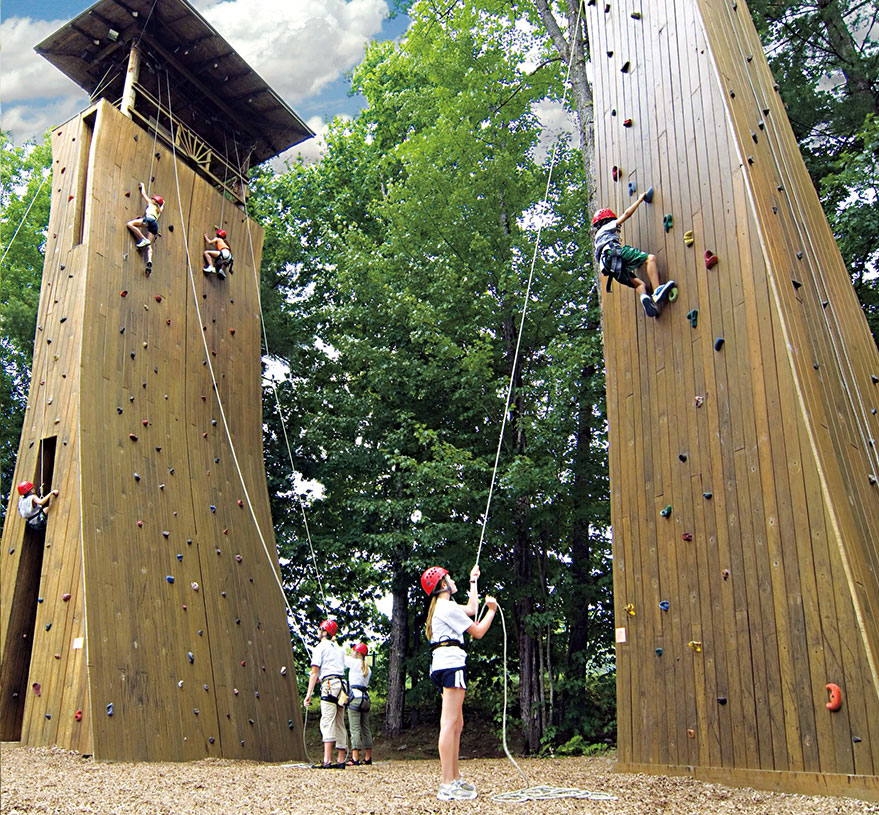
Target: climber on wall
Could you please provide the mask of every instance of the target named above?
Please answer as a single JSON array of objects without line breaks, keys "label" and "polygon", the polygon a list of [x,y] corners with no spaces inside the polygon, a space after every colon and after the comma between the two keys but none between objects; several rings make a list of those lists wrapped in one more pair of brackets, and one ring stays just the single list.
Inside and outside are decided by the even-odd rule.
[{"label": "climber on wall", "polygon": [[207,244],[215,248],[204,250],[205,266],[202,271],[206,274],[216,273],[219,279],[225,279],[227,268],[231,270],[233,259],[229,245],[226,240],[227,234],[225,230],[217,228],[216,237],[210,240],[206,233],[203,238]]},{"label": "climber on wall", "polygon": [[131,233],[138,241],[135,248],[140,249],[147,248],[146,273],[148,277],[151,272],[152,266],[152,246],[153,236],[159,236],[158,221],[164,206],[164,199],[158,195],[147,196],[143,183],[139,183],[139,190],[145,204],[145,214],[128,222],[127,226]]},{"label": "climber on wall", "polygon": [[[599,209],[591,222],[595,231],[593,242],[595,257],[603,275],[608,276],[607,289],[609,293],[613,279],[635,290],[648,317],[658,317],[662,302],[675,287],[673,279],[660,286],[656,257],[637,248],[621,244],[619,227],[631,217],[642,202],[648,199],[648,193],[642,193],[633,204],[618,217],[609,209]],[[634,273],[644,264],[652,295],[648,291],[648,285]]]},{"label": "climber on wall", "polygon": [[18,503],[19,514],[26,520],[29,527],[37,531],[42,531],[46,528],[48,506],[51,499],[60,493],[56,488],[41,498],[37,496],[32,482],[24,481],[19,484],[17,488],[20,496]]}]

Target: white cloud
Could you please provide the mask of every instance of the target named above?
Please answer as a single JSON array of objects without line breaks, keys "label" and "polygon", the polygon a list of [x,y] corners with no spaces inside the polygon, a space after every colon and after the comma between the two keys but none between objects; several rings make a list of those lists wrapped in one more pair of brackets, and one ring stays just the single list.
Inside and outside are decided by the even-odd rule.
[{"label": "white cloud", "polygon": [[535,152],[535,156],[538,161],[544,161],[549,154],[556,139],[563,138],[571,148],[579,148],[580,140],[579,128],[576,115],[556,101],[543,100],[534,104],[532,110],[539,120],[542,127],[540,137]]},{"label": "white cloud", "polygon": [[362,58],[365,44],[380,31],[388,11],[387,0],[278,0],[202,0],[195,4],[202,14],[241,55],[281,96],[294,105],[303,99],[317,94]]},{"label": "white cloud", "polygon": [[[315,116],[308,119],[306,123],[315,134],[313,138],[299,144],[282,153],[270,161],[270,165],[276,170],[281,171],[289,161],[292,165],[300,158],[306,163],[312,163],[320,160],[326,152],[326,135],[331,123],[325,122],[321,116]],[[350,121],[350,116],[340,114],[339,118]]]},{"label": "white cloud", "polygon": [[[361,60],[366,43],[380,31],[389,9],[386,0],[213,0],[197,0],[194,4],[216,29],[279,94],[294,107],[305,99],[315,96]],[[0,37],[3,49],[0,91],[4,104],[1,127],[11,130],[16,141],[41,136],[46,128],[64,121],[87,105],[87,97],[78,86],[33,51],[33,47],[64,24],[64,20],[40,21],[14,16],[0,22]],[[299,149],[310,161],[318,156],[318,146],[313,144]]]}]

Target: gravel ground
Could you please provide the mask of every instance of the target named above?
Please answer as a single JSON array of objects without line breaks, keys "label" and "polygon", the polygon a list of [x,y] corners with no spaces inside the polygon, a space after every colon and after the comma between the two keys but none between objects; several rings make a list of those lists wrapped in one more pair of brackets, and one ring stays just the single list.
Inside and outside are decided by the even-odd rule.
[{"label": "gravel ground", "polygon": [[615,774],[611,758],[520,759],[532,786],[574,787],[618,796],[614,802],[567,799],[524,803],[492,802],[490,795],[522,788],[525,783],[506,759],[475,759],[461,762],[464,776],[475,783],[481,794],[474,802],[445,804],[435,798],[439,770],[438,761],[410,760],[380,761],[370,767],[350,767],[342,771],[316,771],[298,765],[284,766],[225,760],[207,760],[184,764],[103,764],[57,748],[29,748],[4,743],[0,752],[1,775],[0,812],[9,815],[37,813],[123,815],[200,815],[243,813],[248,815],[382,813],[432,813],[465,806],[470,813],[575,813],[605,815],[691,815],[739,813],[750,815],[837,815],[879,813],[879,806],[851,799],[787,795],[702,783],[691,779]]}]

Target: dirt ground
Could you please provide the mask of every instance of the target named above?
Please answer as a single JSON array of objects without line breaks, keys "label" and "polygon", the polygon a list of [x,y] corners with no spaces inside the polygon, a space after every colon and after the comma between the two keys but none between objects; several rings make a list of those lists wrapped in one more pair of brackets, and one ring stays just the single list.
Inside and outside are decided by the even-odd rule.
[{"label": "dirt ground", "polygon": [[105,764],[56,748],[28,748],[5,742],[0,749],[0,811],[5,815],[56,813],[60,815],[219,815],[276,815],[298,813],[321,815],[431,813],[464,807],[470,813],[576,813],[586,815],[691,815],[741,813],[752,815],[856,815],[879,812],[879,805],[850,799],[786,795],[703,783],[689,779],[613,773],[613,756],[518,760],[533,786],[573,787],[618,796],[612,801],[566,799],[521,803],[499,803],[490,796],[527,786],[506,758],[463,760],[462,775],[476,784],[481,795],[473,802],[445,803],[436,800],[439,766],[437,760],[381,760],[370,767],[353,767],[334,771],[226,760],[207,760],[185,764]]}]

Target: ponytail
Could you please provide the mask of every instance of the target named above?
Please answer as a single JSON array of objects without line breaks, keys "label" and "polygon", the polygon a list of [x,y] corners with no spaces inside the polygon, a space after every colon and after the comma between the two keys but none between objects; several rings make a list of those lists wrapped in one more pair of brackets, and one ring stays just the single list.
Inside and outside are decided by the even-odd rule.
[{"label": "ponytail", "polygon": [[447,578],[444,576],[431,599],[425,626],[425,631],[428,641],[432,640],[432,620],[434,613],[436,604],[439,594],[445,591],[449,591]]},{"label": "ponytail", "polygon": [[358,653],[359,658],[362,664],[362,672],[365,680],[369,680],[370,670],[368,663],[367,665],[366,659],[364,655]]}]

